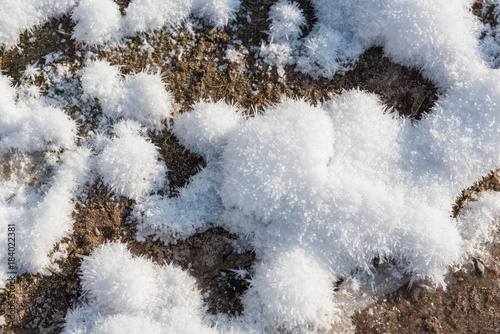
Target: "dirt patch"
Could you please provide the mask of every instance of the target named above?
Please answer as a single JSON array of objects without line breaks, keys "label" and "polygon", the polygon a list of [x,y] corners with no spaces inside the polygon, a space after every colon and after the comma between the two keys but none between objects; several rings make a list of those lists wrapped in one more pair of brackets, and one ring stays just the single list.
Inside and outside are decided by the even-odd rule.
[{"label": "dirt patch", "polygon": [[150,138],[155,145],[161,149],[159,151],[168,168],[167,176],[169,181],[170,194],[176,194],[180,188],[186,185],[187,180],[198,172],[201,168],[205,167],[205,163],[201,157],[187,150],[179,144],[175,136],[165,129],[159,133],[150,133]]},{"label": "dirt patch", "polygon": [[449,285],[446,291],[441,290],[436,292],[429,291],[422,287],[410,288],[406,286],[391,294],[382,297],[375,303],[353,317],[358,333],[500,333],[500,297],[498,256],[500,252],[498,244],[492,255],[497,260],[488,260],[486,265],[471,262],[467,268],[453,275],[458,283]]},{"label": "dirt patch", "polygon": [[478,17],[483,24],[490,24],[494,28],[497,24],[497,20],[495,12],[496,5],[493,5],[490,1],[486,0],[487,1],[475,1],[471,9],[473,14]]},{"label": "dirt patch", "polygon": [[[40,28],[25,32],[21,35],[19,44],[15,47],[7,51],[1,50],[3,55],[0,58],[0,69],[10,76],[14,80],[14,84],[18,83],[27,65],[36,64],[41,67],[45,64],[47,60],[46,56],[52,53],[60,53],[61,59],[58,61],[69,61],[73,62],[81,60],[82,54],[78,51],[82,45],[75,43],[71,36],[74,25],[69,16],[64,16],[58,20],[52,19]],[[45,79],[39,78],[38,84],[41,84]]]}]

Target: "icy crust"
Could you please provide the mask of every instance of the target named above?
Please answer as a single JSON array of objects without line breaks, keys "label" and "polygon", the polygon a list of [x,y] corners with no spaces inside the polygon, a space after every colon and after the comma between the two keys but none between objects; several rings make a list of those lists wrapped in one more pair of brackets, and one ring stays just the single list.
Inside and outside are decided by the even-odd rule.
[{"label": "icy crust", "polygon": [[218,332],[205,321],[206,307],[203,303],[194,278],[174,265],[168,265],[160,266],[145,258],[132,256],[126,249],[125,244],[115,243],[108,243],[99,247],[88,257],[83,260],[81,268],[82,284],[86,302],[75,309],[68,312],[63,333],[69,334],[94,333],[123,333],[125,327],[127,333],[191,333],[214,334]]}]

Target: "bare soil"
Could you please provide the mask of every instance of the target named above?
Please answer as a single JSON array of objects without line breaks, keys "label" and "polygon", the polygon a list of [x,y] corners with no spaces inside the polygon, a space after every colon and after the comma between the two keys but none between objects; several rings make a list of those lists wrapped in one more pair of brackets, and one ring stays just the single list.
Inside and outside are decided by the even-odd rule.
[{"label": "bare soil", "polygon": [[[266,39],[267,11],[274,1],[264,0],[259,1],[245,0],[237,22],[242,23],[235,30],[213,31],[209,28],[202,28],[194,35],[179,33],[175,35],[163,33],[132,38],[124,46],[106,50],[94,50],[98,57],[120,65],[124,74],[146,70],[161,71],[181,113],[189,110],[191,104],[203,99],[234,101],[251,113],[285,96],[305,97],[314,103],[351,89],[363,89],[377,94],[390,112],[397,110],[399,117],[408,117],[417,120],[432,107],[437,99],[437,91],[434,85],[421,76],[419,72],[391,62],[380,46],[367,50],[356,63],[353,70],[330,79],[315,80],[290,68],[286,68],[286,78],[279,78],[277,71],[255,57],[252,49]],[[213,228],[196,234],[176,244],[166,244],[151,237],[141,242],[134,240],[135,225],[127,220],[134,201],[114,197],[99,181],[89,187],[86,200],[76,204],[74,215],[75,221],[73,235],[62,243],[68,243],[68,258],[59,262],[60,270],[48,276],[26,274],[19,277],[15,286],[15,299],[18,312],[15,325],[5,329],[4,333],[57,333],[61,331],[66,312],[75,305],[81,295],[79,268],[83,256],[89,255],[94,248],[108,240],[126,241],[134,254],[148,256],[160,264],[172,262],[188,270],[197,279],[211,312],[239,313],[242,309],[239,298],[247,289],[247,281],[236,277],[230,269],[250,269],[254,260],[253,252],[238,254],[232,245],[233,236],[221,228]],[[457,282],[445,291],[430,292],[419,286],[405,287],[381,298],[374,304],[354,316],[353,321],[359,333],[417,333],[421,332],[444,333],[500,333],[500,280],[499,271],[500,247],[497,243],[489,259],[471,259],[468,267],[454,274]],[[0,55],[0,69],[18,82],[26,65],[36,62],[45,63],[44,56],[55,51],[64,51],[65,58],[58,61],[70,63],[76,72],[83,64],[82,55],[85,48],[59,32],[61,26],[67,33],[72,30],[72,22],[67,16],[22,35],[18,47]],[[204,163],[202,158],[184,149],[172,134],[166,131],[151,135],[169,169],[168,176],[172,192],[185,185]],[[467,189],[458,199],[454,214],[458,213],[464,201],[485,190],[499,191],[499,176],[495,173]],[[241,63],[229,63],[224,59],[225,51],[230,44],[242,52],[250,51]],[[310,27],[315,19],[311,4],[304,0],[299,2],[306,15]],[[0,314],[8,313],[8,293],[0,296]],[[129,1],[117,1],[124,10]],[[252,18],[251,24],[246,21],[247,13]],[[36,82],[43,87],[43,77]],[[233,40],[241,40],[241,45],[235,44]],[[30,42],[30,37],[36,37],[36,41]],[[475,12],[480,13],[476,4]]]}]

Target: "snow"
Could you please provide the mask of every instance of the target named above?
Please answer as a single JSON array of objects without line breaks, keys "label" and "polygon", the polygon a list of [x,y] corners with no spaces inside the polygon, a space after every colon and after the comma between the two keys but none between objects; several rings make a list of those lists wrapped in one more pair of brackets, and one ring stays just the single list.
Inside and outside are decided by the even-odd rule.
[{"label": "snow", "polygon": [[260,49],[260,55],[268,63],[277,67],[280,76],[284,77],[284,66],[294,64],[295,60],[292,54],[294,50],[300,47],[300,43],[299,38],[301,34],[301,28],[305,27],[306,21],[302,11],[296,2],[291,2],[287,0],[280,0],[271,7],[269,13],[269,20],[271,21],[268,34],[268,44],[263,44]]},{"label": "snow", "polygon": [[0,45],[10,49],[19,41],[19,35],[45,23],[52,18],[58,18],[68,13],[76,24],[72,36],[77,43],[83,42],[89,45],[98,46],[114,42],[118,42],[125,37],[132,37],[139,33],[154,31],[163,27],[178,27],[192,13],[197,17],[206,21],[216,29],[222,28],[235,18],[240,5],[240,0],[172,0],[167,2],[159,0],[132,0],[125,10],[125,16],[122,17],[118,4],[111,0],[100,1],[94,0],[5,0],[2,4],[2,12],[0,16]]},{"label": "snow", "polygon": [[[64,253],[64,244],[55,253],[53,247],[72,232],[74,203],[90,181],[99,177],[112,193],[137,201],[130,216],[137,221],[137,240],[153,234],[166,242],[176,242],[213,226],[222,226],[252,248],[257,259],[250,271],[250,287],[242,297],[243,313],[230,319],[223,315],[208,316],[194,278],[174,265],[160,266],[143,257],[135,257],[120,243],[103,244],[82,261],[81,273],[84,295],[66,317],[65,333],[121,333],[125,322],[130,333],[259,333],[280,332],[303,333],[329,329],[332,323],[340,323],[370,296],[386,293],[408,282],[445,287],[446,276],[469,257],[487,254],[500,214],[498,194],[484,194],[476,201],[466,201],[457,218],[450,217],[452,208],[461,191],[500,166],[500,76],[497,72],[499,48],[495,27],[482,27],[470,12],[471,0],[441,1],[422,0],[352,1],[311,0],[317,20],[310,28],[297,1],[279,0],[270,8],[268,38],[257,52],[284,77],[286,64],[315,78],[330,78],[351,68],[365,49],[379,44],[391,61],[417,69],[439,87],[439,101],[420,121],[411,121],[387,112],[376,95],[358,90],[349,91],[313,105],[309,100],[284,97],[247,118],[238,104],[208,99],[199,101],[180,116],[162,75],[148,70],[122,76],[119,66],[103,60],[90,60],[77,75],[81,88],[69,79],[69,66],[59,66],[48,80],[46,96],[30,83],[42,72],[37,63],[28,65],[17,88],[7,76],[0,75],[0,161],[18,167],[0,181],[0,226],[17,225],[17,273],[46,273]],[[235,18],[241,3],[236,0],[184,1],[132,0],[123,16],[114,1],[6,1],[0,14],[0,45],[10,48],[16,44],[20,33],[61,14],[70,14],[76,25],[72,33],[76,43],[86,43],[89,51],[140,33],[176,28],[196,17],[219,30]],[[167,167],[148,136],[169,129],[185,148],[203,157],[206,163],[173,198],[168,191]],[[84,132],[79,139],[77,122],[63,108],[71,103],[55,97],[55,90],[68,86],[78,103],[99,107],[95,132]],[[0,283],[6,282],[7,240],[0,238]],[[225,60],[241,62],[244,57],[234,47],[226,49]],[[386,263],[384,273],[377,273],[372,262],[377,258]],[[57,51],[46,56],[46,65],[65,56]],[[332,289],[338,279],[345,280],[337,292]],[[303,37],[303,28],[311,29]]]},{"label": "snow", "polygon": [[[256,266],[254,278],[244,300],[245,317],[252,321],[256,319],[262,319],[264,324],[259,324],[270,331],[280,327],[300,331],[301,328],[307,328],[313,331],[323,328],[328,328],[335,319],[336,308],[333,299],[333,278],[312,256],[302,249],[298,248],[288,251],[275,258],[271,259],[269,263],[261,263]],[[258,314],[262,308],[265,314]]]},{"label": "snow", "polygon": [[182,23],[186,22],[191,14],[205,21],[216,29],[224,28],[231,21],[235,19],[235,14],[240,4],[240,0],[173,0],[169,1],[153,0],[132,0],[125,10],[125,15],[122,17],[117,4],[110,0],[105,1],[104,4],[95,0],[86,0],[80,2],[72,14],[72,19],[77,23],[73,37],[78,42],[84,42],[89,45],[103,45],[113,42],[117,42],[126,37],[132,37],[139,33],[155,31],[164,27],[179,28]]},{"label": "snow", "polygon": [[225,54],[224,59],[229,61],[230,62],[240,63],[242,62],[244,58],[246,53],[248,53],[248,51],[244,49],[240,52],[235,49],[234,45],[228,47]]},{"label": "snow", "polygon": [[[498,68],[500,65],[500,38],[499,29],[497,26],[493,26],[489,23],[485,23],[483,27],[480,32],[480,38],[484,33],[483,39],[479,43],[481,53],[483,57],[490,67],[491,68]],[[498,17],[500,9],[500,5],[499,1],[495,0],[490,0],[482,4],[482,12],[485,14],[491,10],[493,13],[494,20],[498,20]]]},{"label": "snow", "polygon": [[132,0],[126,10],[126,14],[124,20],[124,31],[128,34],[132,34],[135,32],[140,32],[149,31],[161,28],[163,26],[178,26],[181,22],[187,18],[191,10],[193,0],[176,0],[165,2],[167,1],[155,0]]},{"label": "snow", "polygon": [[480,258],[487,255],[492,242],[495,240],[495,233],[499,226],[500,221],[498,217],[500,217],[500,196],[496,193],[488,192],[475,199],[470,200],[466,202],[458,218],[458,222],[463,236],[467,241],[466,246],[471,254]]},{"label": "snow", "polygon": [[297,39],[301,34],[301,28],[305,26],[306,22],[304,15],[296,2],[290,2],[287,0],[280,0],[272,6],[269,12],[269,15],[271,23],[269,29],[269,37],[271,41],[281,42],[281,41]]},{"label": "snow", "polygon": [[[205,221],[220,224],[232,233],[249,239],[257,256],[251,287],[242,299],[246,310],[241,320],[247,324],[256,319],[268,319],[257,325],[264,332],[278,328],[324,328],[336,315],[323,312],[320,305],[335,305],[334,301],[319,300],[313,292],[297,295],[307,285],[298,281],[303,270],[317,278],[326,277],[319,285],[325,287],[337,277],[349,277],[354,274],[369,277],[373,271],[372,262],[376,256],[393,262],[388,275],[402,284],[400,277],[406,276],[413,281],[426,279],[441,287],[451,266],[458,265],[471,251],[468,234],[477,233],[484,236],[492,219],[486,219],[471,233],[449,216],[457,195],[464,186],[472,183],[493,168],[491,156],[498,156],[498,131],[491,129],[495,115],[493,102],[483,102],[484,114],[489,111],[488,117],[470,117],[471,111],[466,103],[459,106],[448,103],[459,100],[451,95],[419,123],[414,124],[386,113],[375,95],[353,90],[338,96],[316,107],[303,100],[286,99],[267,108],[264,113],[240,122],[238,127],[229,131],[220,147],[222,152],[209,157],[206,170],[223,170],[212,175],[219,180],[194,177],[178,198],[158,200],[144,211],[143,226],[167,241],[172,236],[161,231],[175,231],[174,235],[181,237],[193,234],[193,225],[201,230],[207,227],[195,219],[203,214],[189,208],[206,203],[209,197],[217,208],[222,204],[220,217],[206,214]],[[175,131],[186,146],[198,150],[200,139],[188,134],[199,127],[195,121],[198,112],[195,108],[191,117],[183,115],[181,125]],[[473,100],[487,95],[491,101],[495,93],[482,87],[484,93],[458,91],[456,95]],[[211,198],[200,190],[198,203],[192,198],[185,202],[182,194],[192,188],[212,190]],[[294,262],[302,256],[306,257],[307,269]],[[178,217],[191,217],[182,225]],[[186,126],[186,119],[194,126]],[[287,259],[292,263],[281,263]]]},{"label": "snow", "polygon": [[137,227],[137,238],[141,240],[147,236],[153,234],[168,242],[175,242],[180,239],[184,239],[195,233],[208,227],[208,223],[217,220],[223,210],[222,204],[220,198],[217,194],[220,181],[220,177],[219,166],[211,166],[200,171],[189,180],[189,184],[180,190],[179,195],[173,198],[157,196],[152,196],[146,198],[134,208],[133,217],[141,222]]},{"label": "snow", "polygon": [[239,9],[240,5],[240,0],[193,0],[193,11],[196,16],[200,18],[204,19],[210,23],[215,29],[222,28],[228,24],[228,23],[236,18],[236,13]]},{"label": "snow", "polygon": [[[315,78],[322,77],[330,78],[337,72],[341,73],[349,69],[363,51],[372,46],[383,46],[385,52],[394,62],[421,69],[423,74],[443,88],[450,86],[481,69],[482,63],[477,47],[478,43],[476,32],[479,28],[479,22],[470,12],[471,0],[461,0],[452,2],[425,0],[414,1],[402,0],[392,0],[381,2],[375,0],[365,1],[346,1],[312,0],[317,20],[310,33],[292,47],[293,59],[286,61],[297,65],[296,70],[309,74]],[[294,2],[279,1],[270,12],[271,28],[270,37],[274,37],[283,25],[284,10],[277,10],[286,6],[288,12],[294,12],[294,16],[287,14],[285,23],[293,27],[289,32],[296,31],[302,20],[294,18],[299,12]],[[276,63],[278,67],[283,65]]]}]

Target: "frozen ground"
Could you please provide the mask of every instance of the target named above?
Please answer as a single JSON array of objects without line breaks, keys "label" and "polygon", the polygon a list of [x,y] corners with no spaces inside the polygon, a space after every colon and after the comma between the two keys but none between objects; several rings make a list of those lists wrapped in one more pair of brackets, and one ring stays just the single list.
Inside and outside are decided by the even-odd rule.
[{"label": "frozen ground", "polygon": [[[236,0],[148,1],[8,1],[0,17],[0,43],[5,50],[1,60],[0,152],[2,161],[0,185],[0,223],[6,232],[0,239],[0,278],[6,292],[2,300],[4,320],[14,332],[121,333],[125,324],[129,333],[286,333],[368,331],[485,331],[498,329],[498,218],[500,207],[495,170],[500,169],[498,42],[496,34],[497,2],[479,4],[472,1],[315,1],[240,2]],[[489,298],[465,301],[459,310],[448,305],[459,293],[473,296],[476,283]],[[456,321],[466,311],[479,319]]]}]

